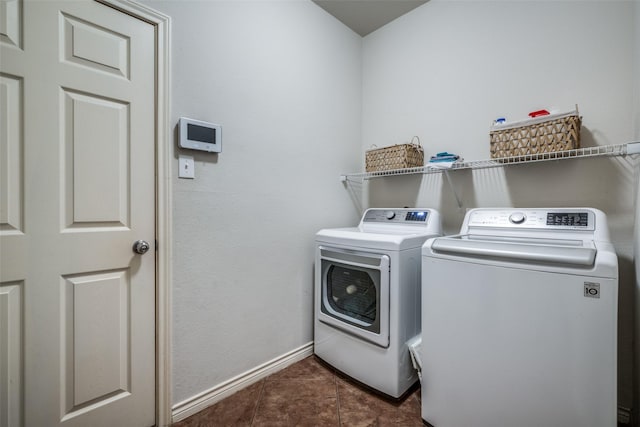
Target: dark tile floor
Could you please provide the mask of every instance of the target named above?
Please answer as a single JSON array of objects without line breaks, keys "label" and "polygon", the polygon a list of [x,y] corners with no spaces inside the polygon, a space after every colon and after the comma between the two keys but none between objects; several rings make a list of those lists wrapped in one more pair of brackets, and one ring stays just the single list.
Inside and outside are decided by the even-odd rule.
[{"label": "dark tile floor", "polygon": [[320,361],[313,355],[244,389],[208,408],[184,420],[173,424],[173,427],[248,426],[355,426],[381,426],[422,427],[420,408],[420,390],[418,386],[408,396],[399,402],[394,402],[379,396],[356,384]]}]

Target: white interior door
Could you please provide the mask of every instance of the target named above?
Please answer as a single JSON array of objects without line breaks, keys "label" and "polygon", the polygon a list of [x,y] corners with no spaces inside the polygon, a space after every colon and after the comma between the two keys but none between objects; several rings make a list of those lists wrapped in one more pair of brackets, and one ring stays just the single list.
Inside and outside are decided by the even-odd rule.
[{"label": "white interior door", "polygon": [[[155,51],[153,26],[92,0],[56,1],[0,0],[0,426],[147,426],[155,423],[155,189],[154,166]],[[150,242],[152,250],[143,255],[132,252],[133,242],[140,239]]]}]

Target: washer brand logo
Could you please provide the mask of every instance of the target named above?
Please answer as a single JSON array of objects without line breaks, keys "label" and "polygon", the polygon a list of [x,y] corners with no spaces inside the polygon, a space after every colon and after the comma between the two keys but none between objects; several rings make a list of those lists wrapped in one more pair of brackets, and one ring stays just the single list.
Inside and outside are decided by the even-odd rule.
[{"label": "washer brand logo", "polygon": [[600,298],[600,284],[598,283],[588,282],[584,282],[584,295],[585,297],[596,298]]}]

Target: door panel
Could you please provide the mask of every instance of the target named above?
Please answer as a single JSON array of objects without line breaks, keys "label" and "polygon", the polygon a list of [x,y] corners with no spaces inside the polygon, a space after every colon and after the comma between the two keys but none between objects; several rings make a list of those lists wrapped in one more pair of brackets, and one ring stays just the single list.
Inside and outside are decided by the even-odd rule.
[{"label": "door panel", "polygon": [[4,1],[0,2],[0,43],[21,48],[22,46],[22,18],[22,0],[17,0],[13,1]]},{"label": "door panel", "polygon": [[0,74],[0,116],[0,231],[12,233],[22,232],[23,219],[22,198],[22,188],[23,160],[21,131],[22,111],[22,79],[12,76]]},{"label": "door panel", "polygon": [[23,80],[18,77],[0,73],[0,241],[11,241],[11,251],[3,250],[0,246],[0,268],[2,280],[7,281],[24,279],[26,244],[24,232],[24,199],[23,195],[24,181],[24,161],[22,124],[23,116]]},{"label": "door panel", "polygon": [[64,49],[64,59],[70,62],[124,77],[128,79],[130,72],[129,56],[131,47],[129,38],[125,34],[120,34],[100,26],[95,23],[83,21],[73,16],[63,13]]},{"label": "door panel", "polygon": [[[0,103],[3,123],[0,132],[0,259],[0,320],[0,341],[21,343],[0,355],[0,378],[19,377],[24,383],[0,390],[18,410],[18,416],[0,425],[141,426],[155,424],[155,259],[153,251],[144,255],[133,254],[132,245],[137,239],[155,241],[155,36],[153,26],[94,1],[30,1],[0,2],[5,8],[17,10],[0,19],[2,67],[0,77]],[[22,31],[11,30],[25,23]],[[17,356],[21,363],[10,364]]]},{"label": "door panel", "polygon": [[[62,117],[64,124],[64,142],[66,171],[64,184],[66,228],[129,226],[129,205],[131,184],[128,172],[130,161],[129,119],[130,115],[129,104],[85,94],[65,90]],[[101,195],[96,199],[95,194]]]},{"label": "door panel", "polygon": [[0,284],[0,426],[21,426],[22,414],[22,370],[23,316],[23,282],[5,282]]},{"label": "door panel", "polygon": [[22,403],[24,394],[23,367],[24,321],[24,286],[26,254],[26,238],[24,230],[24,147],[22,123],[23,119],[23,78],[17,75],[16,70],[5,69],[4,64],[11,54],[4,55],[5,51],[16,51],[21,45],[21,2],[0,2],[0,45],[3,58],[0,74],[0,426],[22,426],[24,419]]},{"label": "door panel", "polygon": [[69,277],[64,278],[62,310],[64,336],[63,384],[65,407],[69,415],[89,405],[97,406],[106,404],[115,398],[128,396],[131,391],[129,376],[130,370],[129,355],[130,323],[129,319],[130,307],[130,278],[127,270],[116,271]]}]

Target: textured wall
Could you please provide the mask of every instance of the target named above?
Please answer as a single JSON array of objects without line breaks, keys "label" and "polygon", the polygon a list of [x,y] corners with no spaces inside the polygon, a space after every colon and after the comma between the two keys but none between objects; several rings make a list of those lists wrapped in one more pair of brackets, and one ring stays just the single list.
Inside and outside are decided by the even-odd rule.
[{"label": "textured wall", "polygon": [[[173,187],[174,212],[172,358],[173,403],[178,403],[312,341],[312,308],[314,233],[321,228],[355,224],[360,214],[338,176],[359,166],[361,91],[361,39],[310,1],[148,1],[146,4],[172,17],[172,122],[183,116],[222,124],[222,153],[217,155],[174,148],[175,160]],[[195,180],[177,179],[177,154],[195,155]]]}]

